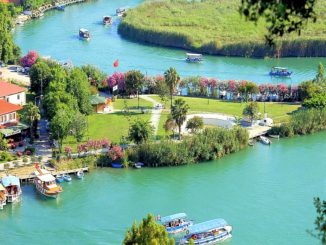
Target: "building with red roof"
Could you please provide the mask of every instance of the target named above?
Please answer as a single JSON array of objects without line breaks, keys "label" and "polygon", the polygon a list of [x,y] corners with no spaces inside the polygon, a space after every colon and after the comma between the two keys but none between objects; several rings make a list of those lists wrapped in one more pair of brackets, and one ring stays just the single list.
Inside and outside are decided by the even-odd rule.
[{"label": "building with red roof", "polygon": [[13,124],[18,123],[17,111],[21,110],[23,108],[19,105],[17,105],[9,103],[4,100],[0,100],[0,127],[7,124]]},{"label": "building with red roof", "polygon": [[26,103],[26,97],[25,88],[19,86],[8,82],[0,81],[0,100],[4,100],[10,103],[17,105],[25,105]]}]

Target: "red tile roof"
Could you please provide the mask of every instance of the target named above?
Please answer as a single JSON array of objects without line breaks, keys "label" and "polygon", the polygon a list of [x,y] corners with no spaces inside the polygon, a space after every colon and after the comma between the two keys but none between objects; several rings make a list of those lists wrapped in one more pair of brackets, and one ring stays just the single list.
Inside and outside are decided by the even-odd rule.
[{"label": "red tile roof", "polygon": [[3,100],[0,99],[0,115],[2,115],[17,111],[22,109],[22,107],[21,106],[9,103],[7,101]]},{"label": "red tile roof", "polygon": [[2,81],[0,81],[0,97],[6,96],[19,93],[22,92],[26,91],[25,90],[24,88],[17,85]]}]

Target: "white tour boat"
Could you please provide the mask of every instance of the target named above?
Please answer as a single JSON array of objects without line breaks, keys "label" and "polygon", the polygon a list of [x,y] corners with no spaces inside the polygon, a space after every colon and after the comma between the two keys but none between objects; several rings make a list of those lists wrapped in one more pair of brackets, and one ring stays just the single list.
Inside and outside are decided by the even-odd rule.
[{"label": "white tour boat", "polygon": [[157,220],[164,226],[169,234],[174,234],[184,232],[192,225],[193,225],[193,222],[192,221],[187,219],[187,215],[184,213],[179,213],[175,214],[163,217],[157,216]]},{"label": "white tour boat", "polygon": [[22,194],[22,192],[20,184],[20,180],[18,177],[10,175],[6,176],[5,175],[2,179],[2,184],[5,189],[6,189],[7,195],[7,201],[8,203],[12,203],[16,201],[20,201],[20,198]]},{"label": "white tour boat", "polygon": [[187,55],[186,60],[188,62],[200,62],[204,59],[203,58],[202,54],[190,53],[186,53],[186,57]]},{"label": "white tour boat", "polygon": [[56,183],[56,178],[48,171],[44,169],[40,169],[38,165],[35,166],[36,170],[35,173],[36,177],[34,179],[34,183],[37,190],[43,195],[47,197],[56,198],[57,198],[59,194],[63,191],[61,186]]}]

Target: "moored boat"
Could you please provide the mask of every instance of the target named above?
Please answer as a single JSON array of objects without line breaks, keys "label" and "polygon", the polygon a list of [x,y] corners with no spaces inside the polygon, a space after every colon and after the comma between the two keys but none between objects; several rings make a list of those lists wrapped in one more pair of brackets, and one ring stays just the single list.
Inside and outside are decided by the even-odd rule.
[{"label": "moored boat", "polygon": [[186,53],[186,57],[187,55],[186,60],[188,62],[200,62],[204,59],[203,58],[202,54],[190,53]]},{"label": "moored boat", "polygon": [[261,136],[259,137],[261,142],[266,145],[270,145],[271,143],[271,142],[268,138],[264,136]]},{"label": "moored boat", "polygon": [[57,198],[59,194],[63,191],[61,186],[56,183],[56,178],[48,171],[44,169],[40,169],[38,165],[36,163],[35,167],[37,171],[34,172],[36,176],[34,179],[34,183],[37,190],[43,195],[47,197],[56,198]]},{"label": "moored boat", "polygon": [[219,218],[190,226],[187,232],[187,235],[182,238],[179,243],[180,244],[189,244],[191,239],[194,241],[194,244],[215,244],[226,240],[232,237],[232,226],[227,224],[227,222],[223,219]]},{"label": "moored boat", "polygon": [[111,163],[112,168],[123,168],[123,164],[119,163]]},{"label": "moored boat", "polygon": [[269,137],[279,139],[280,137],[280,135],[269,135]]},{"label": "moored boat", "polygon": [[6,205],[7,197],[7,192],[3,185],[0,183],[0,209],[3,209],[3,206]]},{"label": "moored boat", "polygon": [[103,16],[103,25],[111,25],[112,23],[112,17],[110,16]]},{"label": "moored boat", "polygon": [[270,74],[270,76],[288,77],[292,75],[292,72],[287,69],[288,68],[283,67],[279,67],[273,66],[271,70],[269,74]]},{"label": "moored boat", "polygon": [[64,181],[63,176],[64,175],[58,174],[56,177],[56,182],[58,183],[62,183]]},{"label": "moored boat", "polygon": [[187,215],[184,213],[179,213],[175,214],[163,217],[157,216],[157,220],[164,226],[169,234],[175,234],[183,232],[185,232],[192,224],[193,226],[193,222],[187,219]]},{"label": "moored boat", "polygon": [[68,174],[64,174],[63,177],[64,181],[69,182],[71,182],[72,179],[70,175]]},{"label": "moored boat", "polygon": [[127,10],[127,9],[123,7],[119,7],[121,8],[116,9],[116,15],[120,17],[123,17]]},{"label": "moored boat", "polygon": [[16,201],[20,201],[20,199],[22,192],[20,185],[20,180],[18,177],[10,175],[6,176],[5,175],[2,179],[2,184],[5,189],[6,189],[7,195],[7,202],[11,203]]},{"label": "moored boat", "polygon": [[90,38],[90,33],[87,29],[83,28],[82,27],[79,31],[79,37],[83,39],[89,40]]},{"label": "moored boat", "polygon": [[57,5],[56,8],[57,10],[64,11],[65,9],[65,5],[61,4],[62,5]]},{"label": "moored boat", "polygon": [[140,162],[138,162],[134,164],[133,167],[137,169],[139,169],[143,167],[144,165],[144,163]]},{"label": "moored boat", "polygon": [[82,179],[84,177],[84,173],[83,170],[81,170],[77,172],[76,175],[77,178]]}]

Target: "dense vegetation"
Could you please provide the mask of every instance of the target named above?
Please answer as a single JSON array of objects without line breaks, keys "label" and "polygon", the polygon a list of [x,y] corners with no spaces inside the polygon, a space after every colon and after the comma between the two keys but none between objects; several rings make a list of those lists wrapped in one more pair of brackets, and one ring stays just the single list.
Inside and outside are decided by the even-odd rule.
[{"label": "dense vegetation", "polygon": [[221,128],[207,128],[202,132],[190,137],[184,138],[182,142],[165,141],[150,143],[146,143],[136,146],[133,148],[128,149],[128,156],[130,161],[138,162],[138,161],[142,162],[147,166],[153,167],[172,166],[186,165],[187,164],[216,159],[228,154],[239,151],[247,146],[249,137],[246,129],[236,127],[230,130]]},{"label": "dense vegetation", "polygon": [[20,48],[14,44],[12,33],[11,31],[13,27],[13,18],[15,14],[15,9],[12,4],[7,4],[0,2],[0,57],[0,62],[9,63],[15,63],[19,60],[20,54]]},{"label": "dense vegetation", "polygon": [[221,0],[191,1],[178,0],[174,1],[166,0],[160,1],[148,1],[132,10],[129,11],[126,17],[119,26],[119,33],[123,36],[130,39],[138,41],[193,50],[212,54],[234,56],[251,56],[255,57],[274,56],[326,56],[326,50],[323,48],[326,43],[326,37],[324,29],[326,22],[324,15],[326,8],[326,1],[318,1],[316,6],[317,22],[308,24],[301,32],[300,37],[295,34],[286,35],[281,38],[276,39],[276,46],[272,48],[265,44],[265,35],[267,34],[266,25],[263,20],[259,20],[256,25],[250,22],[246,22],[240,15],[238,11],[240,4],[240,0]]}]

